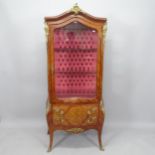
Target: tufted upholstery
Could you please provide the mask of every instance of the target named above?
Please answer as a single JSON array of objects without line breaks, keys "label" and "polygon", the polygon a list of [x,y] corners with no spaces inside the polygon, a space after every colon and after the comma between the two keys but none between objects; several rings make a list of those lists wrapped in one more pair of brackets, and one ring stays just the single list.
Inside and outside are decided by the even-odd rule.
[{"label": "tufted upholstery", "polygon": [[55,54],[54,52],[55,58],[55,82],[56,94],[58,98],[79,97],[93,98],[96,97],[96,73],[97,51],[97,35],[96,31],[93,30],[88,28],[89,29],[79,30],[71,30],[60,28],[61,29],[56,29],[54,32],[54,48]]}]

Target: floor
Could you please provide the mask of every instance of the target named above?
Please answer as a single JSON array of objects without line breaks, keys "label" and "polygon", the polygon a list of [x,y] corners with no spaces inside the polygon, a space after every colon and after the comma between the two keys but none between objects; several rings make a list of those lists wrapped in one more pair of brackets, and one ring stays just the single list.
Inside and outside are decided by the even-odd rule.
[{"label": "floor", "polygon": [[50,154],[55,155],[84,155],[88,154],[91,155],[97,155],[95,154],[102,155],[143,155],[155,155],[155,130],[148,128],[127,128],[109,127],[105,127],[103,133],[103,140],[105,151],[99,151],[98,144],[96,131],[91,130],[84,133],[79,134],[75,135],[61,132],[59,131],[55,132],[54,139],[54,143],[52,152],[48,153],[47,151],[49,139],[48,135],[46,133],[46,128],[42,125],[35,125],[37,126],[27,124],[21,125],[8,125],[1,123],[0,126],[0,155],[46,155]]}]

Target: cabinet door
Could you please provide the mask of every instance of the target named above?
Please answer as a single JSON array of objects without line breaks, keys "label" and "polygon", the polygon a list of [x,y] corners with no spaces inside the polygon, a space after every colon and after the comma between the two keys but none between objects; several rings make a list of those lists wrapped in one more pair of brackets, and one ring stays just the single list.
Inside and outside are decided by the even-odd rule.
[{"label": "cabinet door", "polygon": [[96,98],[97,82],[96,75],[97,77],[97,53],[98,49],[97,49],[99,41],[97,31],[94,29],[88,27],[78,22],[73,22],[65,26],[54,29],[54,64],[55,88],[56,98],[70,98],[74,97],[83,98]]}]

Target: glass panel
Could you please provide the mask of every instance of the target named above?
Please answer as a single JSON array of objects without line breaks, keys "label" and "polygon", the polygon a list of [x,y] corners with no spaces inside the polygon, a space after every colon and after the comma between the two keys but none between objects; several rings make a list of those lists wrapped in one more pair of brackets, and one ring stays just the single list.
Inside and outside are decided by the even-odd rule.
[{"label": "glass panel", "polygon": [[93,29],[87,27],[77,22],[74,22],[64,27],[55,29],[54,34],[54,40],[55,62],[55,82],[56,96],[59,98],[68,98],[72,97],[89,98],[95,98],[96,96],[96,74],[97,52],[97,44],[98,40],[97,31]]}]

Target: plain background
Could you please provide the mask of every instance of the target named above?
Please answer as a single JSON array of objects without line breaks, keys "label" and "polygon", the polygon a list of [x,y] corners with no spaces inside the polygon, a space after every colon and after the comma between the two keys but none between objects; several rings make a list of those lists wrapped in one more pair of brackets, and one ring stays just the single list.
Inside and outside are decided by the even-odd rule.
[{"label": "plain background", "polygon": [[106,37],[106,42],[104,62],[104,79],[103,92],[106,115],[106,126],[138,126],[141,128],[145,127],[155,129],[155,123],[155,51],[155,0],[75,0],[4,0],[0,0],[0,118],[1,124],[13,124],[16,122],[40,124],[46,128],[45,109],[45,104],[47,96],[47,64],[46,41],[44,30],[44,17],[57,15],[71,8],[74,3],[78,2],[79,6],[85,11],[95,16],[102,17],[106,17],[108,20],[108,29]]}]

